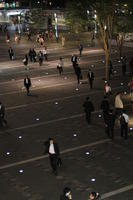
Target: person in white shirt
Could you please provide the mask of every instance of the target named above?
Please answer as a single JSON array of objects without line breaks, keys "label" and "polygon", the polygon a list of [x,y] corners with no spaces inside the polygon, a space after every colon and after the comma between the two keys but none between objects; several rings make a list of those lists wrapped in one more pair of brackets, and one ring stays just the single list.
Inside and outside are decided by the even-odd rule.
[{"label": "person in white shirt", "polygon": [[44,143],[46,147],[45,152],[46,153],[50,154],[49,155],[50,160],[50,164],[54,174],[57,175],[57,165],[61,165],[62,164],[57,162],[59,162],[59,161],[61,162],[60,156],[60,153],[59,148],[57,144],[57,143],[54,142],[53,138],[49,138],[49,139],[48,141]]},{"label": "person in white shirt", "polygon": [[121,137],[125,136],[124,137],[126,140],[128,136],[128,130],[129,116],[127,115],[125,110],[123,110],[123,112],[120,117],[121,133]]},{"label": "person in white shirt", "polygon": [[63,71],[63,67],[64,63],[62,58],[60,58],[58,64],[57,63],[57,68],[59,71],[59,75],[61,75]]},{"label": "person in white shirt", "polygon": [[115,100],[115,112],[116,116],[120,116],[121,112],[122,113],[124,106],[122,101],[120,92],[119,91],[116,95]]}]

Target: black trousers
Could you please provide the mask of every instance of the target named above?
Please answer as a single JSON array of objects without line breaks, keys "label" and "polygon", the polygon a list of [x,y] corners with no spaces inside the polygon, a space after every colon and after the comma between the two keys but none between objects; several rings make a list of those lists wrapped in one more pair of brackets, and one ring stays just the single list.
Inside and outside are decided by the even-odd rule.
[{"label": "black trousers", "polygon": [[104,123],[107,124],[108,120],[108,112],[103,111],[103,115]]},{"label": "black trousers", "polygon": [[110,137],[112,139],[114,139],[114,127],[109,125],[107,125],[106,130],[106,132],[109,138]]},{"label": "black trousers", "polygon": [[88,123],[89,125],[91,121],[91,112],[85,112],[86,114],[86,120]]},{"label": "black trousers", "polygon": [[125,136],[124,137],[126,140],[128,136],[128,123],[123,124],[125,125],[121,125],[121,137]]},{"label": "black trousers", "polygon": [[29,89],[30,87],[28,86],[29,85],[25,86],[27,93],[28,96],[30,92]]},{"label": "black trousers", "polygon": [[57,155],[55,154],[49,154],[50,162],[50,164],[54,173],[55,172],[57,171]]},{"label": "black trousers", "polygon": [[89,78],[90,89],[94,88],[93,87],[93,80],[90,80]]},{"label": "black trousers", "polygon": [[1,118],[0,116],[0,126],[3,127],[3,124],[7,125],[7,119],[6,121],[3,115]]}]

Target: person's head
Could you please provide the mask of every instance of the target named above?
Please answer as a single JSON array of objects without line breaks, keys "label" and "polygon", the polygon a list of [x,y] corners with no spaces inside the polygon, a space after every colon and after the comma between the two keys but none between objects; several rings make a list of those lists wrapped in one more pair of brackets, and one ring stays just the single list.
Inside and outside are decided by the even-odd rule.
[{"label": "person's head", "polygon": [[89,200],[95,200],[96,196],[96,192],[91,192],[89,195]]},{"label": "person's head", "polygon": [[71,192],[71,189],[69,187],[65,187],[63,190],[63,193],[66,194]]},{"label": "person's head", "polygon": [[55,143],[54,142],[53,138],[49,138],[49,143],[51,144]]},{"label": "person's head", "polygon": [[117,91],[116,96],[121,94],[119,93],[121,92],[118,92]]},{"label": "person's head", "polygon": [[113,112],[113,108],[110,108],[109,111],[110,114],[114,113]]},{"label": "person's head", "polygon": [[87,102],[90,98],[88,97],[86,97]]},{"label": "person's head", "polygon": [[72,199],[72,195],[71,190],[69,187],[65,187],[63,191],[64,196],[68,197],[68,199]]},{"label": "person's head", "polygon": [[123,109],[123,113],[126,113],[126,111],[127,110]]}]

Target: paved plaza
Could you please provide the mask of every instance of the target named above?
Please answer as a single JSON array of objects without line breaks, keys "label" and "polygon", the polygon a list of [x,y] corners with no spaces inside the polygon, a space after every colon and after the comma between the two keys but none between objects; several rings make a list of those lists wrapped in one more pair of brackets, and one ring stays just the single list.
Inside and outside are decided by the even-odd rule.
[{"label": "paved plaza", "polygon": [[[72,189],[73,199],[80,200],[87,200],[89,192],[93,191],[97,191],[102,195],[102,199],[113,200],[133,200],[133,106],[130,99],[128,83],[130,79],[129,72],[129,61],[133,54],[133,47],[124,47],[124,54],[128,57],[127,68],[127,76],[122,78],[121,65],[116,47],[113,47],[112,61],[114,69],[114,76],[111,80],[112,93],[109,104],[114,105],[114,99],[117,92],[121,92],[124,105],[130,117],[129,126],[129,136],[127,141],[120,137],[120,128],[118,120],[115,126],[114,142],[108,138],[105,131],[102,113],[100,109],[100,105],[104,95],[105,75],[105,66],[104,51],[99,47],[89,47],[88,45],[84,48],[82,57],[80,57],[79,64],[81,68],[83,76],[82,84],[77,85],[77,80],[72,66],[71,59],[72,54],[78,54],[78,47],[67,47],[62,48],[60,44],[53,43],[48,45],[48,61],[44,61],[42,66],[39,66],[38,62],[34,63],[29,62],[29,70],[25,70],[22,60],[29,49],[34,47],[37,52],[43,48],[34,42],[23,40],[18,44],[7,44],[2,36],[0,38],[0,101],[5,105],[6,111],[6,118],[8,122],[8,127],[0,128],[0,200],[59,200],[60,196],[64,187],[69,187]],[[58,175],[56,176],[52,173],[49,162],[48,155],[44,153],[44,143],[49,137],[53,137],[60,147],[61,157],[63,164],[58,170]],[[95,109],[92,115],[92,121],[91,125],[86,124],[83,103],[88,95],[93,102]],[[32,84],[30,97],[26,95],[23,81],[27,73],[31,79]],[[91,68],[95,75],[94,87],[91,91],[87,79],[88,68]],[[64,59],[64,70],[61,76],[57,72],[57,64],[60,57]],[[14,61],[10,61],[8,55],[8,49],[10,45],[14,48]]]}]

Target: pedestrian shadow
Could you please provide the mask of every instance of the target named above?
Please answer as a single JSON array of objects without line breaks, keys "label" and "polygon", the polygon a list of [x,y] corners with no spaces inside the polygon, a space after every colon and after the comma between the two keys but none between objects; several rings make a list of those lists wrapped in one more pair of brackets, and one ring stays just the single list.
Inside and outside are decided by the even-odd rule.
[{"label": "pedestrian shadow", "polygon": [[37,98],[40,96],[36,94],[30,94],[27,96]]},{"label": "pedestrian shadow", "polygon": [[79,81],[82,83],[80,84],[88,84],[88,81],[83,80]]}]

